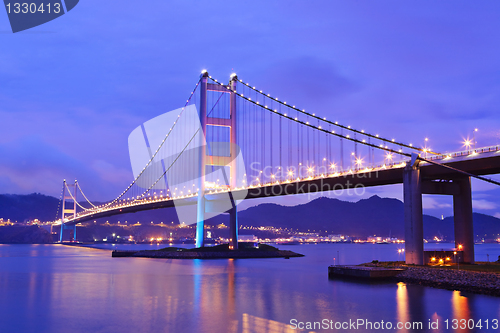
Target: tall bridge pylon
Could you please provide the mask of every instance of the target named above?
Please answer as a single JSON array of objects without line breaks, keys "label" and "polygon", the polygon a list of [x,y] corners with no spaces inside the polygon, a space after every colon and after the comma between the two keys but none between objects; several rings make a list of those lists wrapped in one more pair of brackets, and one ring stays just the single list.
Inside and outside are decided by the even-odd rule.
[{"label": "tall bridge pylon", "polygon": [[[71,217],[75,218],[77,213],[77,202],[76,198],[77,194],[78,184],[77,180],[75,180],[74,184],[68,184],[64,179],[63,184],[61,218],[60,241],[61,243],[63,240],[63,234],[65,229],[73,230],[73,240],[76,240],[76,225],[68,226],[65,225],[65,221],[67,217]],[[67,206],[66,200],[72,200],[73,202],[72,208],[66,208]]]},{"label": "tall bridge pylon", "polygon": [[[205,231],[204,233],[205,212],[209,211],[213,212],[217,205],[208,205],[206,198],[206,180],[207,166],[213,166],[221,168],[225,183],[229,185],[230,189],[236,189],[237,171],[237,163],[236,157],[238,151],[236,141],[236,131],[237,127],[236,114],[236,91],[237,75],[232,75],[228,85],[224,86],[208,82],[208,74],[206,71],[201,74],[200,91],[200,109],[199,114],[201,127],[203,133],[199,158],[200,164],[199,168],[201,172],[198,185],[197,212],[196,245],[198,248],[204,246]],[[225,94],[229,94],[229,118],[222,118],[219,116],[211,116],[207,111],[207,91],[212,91]],[[207,139],[207,126],[225,127],[229,129],[229,156],[219,155],[219,149],[211,149],[207,152],[207,148],[218,143],[210,142]],[[238,249],[238,230],[237,207],[231,192],[229,192],[229,196],[232,208],[228,211],[230,218],[229,224],[230,234],[230,249]],[[227,173],[225,166],[229,166],[229,180]]]}]

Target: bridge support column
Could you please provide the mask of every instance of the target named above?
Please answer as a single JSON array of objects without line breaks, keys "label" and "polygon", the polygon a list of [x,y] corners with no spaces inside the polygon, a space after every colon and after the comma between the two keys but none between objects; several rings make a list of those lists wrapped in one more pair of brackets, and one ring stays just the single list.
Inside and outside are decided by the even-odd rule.
[{"label": "bridge support column", "polygon": [[200,174],[198,186],[197,215],[196,240],[196,247],[203,247],[205,243],[204,244],[205,233],[204,229],[205,211],[205,185],[206,163],[206,138],[207,116],[207,89],[208,73],[204,72],[201,76],[200,89],[200,121],[202,132],[200,136],[199,162]]},{"label": "bridge support column", "polygon": [[418,166],[418,160],[412,160],[405,168],[403,172],[404,204],[405,236],[405,260],[407,264],[423,265],[423,223],[421,179],[420,170]]},{"label": "bridge support column", "polygon": [[[237,76],[233,75],[229,83],[231,92],[230,95],[230,117],[231,121],[230,138],[230,153],[231,157],[230,168],[230,177],[229,184],[231,189],[235,189],[237,186],[237,157],[236,134],[236,127],[237,123],[236,118],[236,94],[233,92],[236,91]],[[229,223],[230,235],[230,249],[234,250],[238,249],[238,232],[237,209],[236,201],[234,199],[232,193],[230,194],[231,203],[233,208],[229,211],[230,219]]]},{"label": "bridge support column", "polygon": [[205,199],[203,195],[198,195],[197,210],[197,215],[196,236],[196,247],[203,247],[204,245],[205,232],[204,231],[204,226],[205,204]]},{"label": "bridge support column", "polygon": [[454,220],[455,248],[463,250],[463,258],[464,262],[471,263],[475,263],[474,254],[474,239],[473,224],[472,207],[471,184],[471,177],[464,177],[466,178],[455,179],[452,181],[458,185],[458,193],[453,195]]},{"label": "bridge support column", "polygon": [[238,225],[237,212],[237,208],[235,204],[232,209],[229,211],[230,219],[229,228],[230,226],[230,241],[229,246],[230,244],[230,249],[238,249]]}]

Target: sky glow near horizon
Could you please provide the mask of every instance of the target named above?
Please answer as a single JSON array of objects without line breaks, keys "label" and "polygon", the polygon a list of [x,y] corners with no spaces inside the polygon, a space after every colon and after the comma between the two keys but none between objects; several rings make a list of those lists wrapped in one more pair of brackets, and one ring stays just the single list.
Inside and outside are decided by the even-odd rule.
[{"label": "sky glow near horizon", "polygon": [[[349,2],[341,1],[255,1],[248,3],[225,1],[132,1],[108,2],[85,0],[67,15],[41,26],[15,34],[11,33],[6,13],[0,13],[0,134],[0,193],[26,194],[36,192],[59,197],[63,179],[77,179],[90,200],[103,201],[115,198],[133,179],[127,144],[128,135],[139,125],[163,113],[183,106],[203,69],[225,83],[232,72],[256,87],[306,110],[353,127],[422,146],[427,136],[430,148],[441,152],[461,150],[464,138],[471,138],[475,127],[478,147],[500,144],[500,2],[376,1]],[[473,181],[474,211],[500,216],[499,189],[491,184]],[[452,199],[441,196],[424,196],[425,214],[451,216]],[[362,198],[374,195],[402,199],[402,185],[368,188]],[[313,197],[304,195],[266,200],[288,205],[305,202]],[[343,200],[359,201],[359,196],[329,194]],[[257,204],[264,201],[256,200],[241,205]]]}]

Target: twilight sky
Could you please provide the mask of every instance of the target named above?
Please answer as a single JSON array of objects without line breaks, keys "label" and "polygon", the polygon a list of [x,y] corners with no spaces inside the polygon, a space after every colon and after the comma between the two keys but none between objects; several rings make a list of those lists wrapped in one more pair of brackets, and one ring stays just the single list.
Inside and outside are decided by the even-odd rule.
[{"label": "twilight sky", "polygon": [[[298,106],[360,129],[420,145],[428,136],[430,146],[437,151],[456,151],[462,148],[462,141],[477,127],[478,146],[500,144],[500,2],[494,1],[304,1],[283,0],[263,1],[194,1],[180,0],[120,1],[82,0],[71,12],[51,22],[24,32],[12,34],[5,11],[0,11],[0,193],[24,194],[38,192],[59,197],[62,179],[78,179],[90,200],[109,200],[117,196],[133,180],[126,140],[131,131],[146,120],[183,105],[203,69],[224,82],[234,70],[243,80]],[[493,185],[473,181],[474,210],[500,217],[499,190]],[[451,197],[424,196],[425,213],[438,216],[451,214]],[[369,189],[363,198],[372,194],[402,199],[402,185]],[[303,202],[307,197],[288,197],[274,200],[286,204]],[[349,201],[360,197],[342,196]]]}]

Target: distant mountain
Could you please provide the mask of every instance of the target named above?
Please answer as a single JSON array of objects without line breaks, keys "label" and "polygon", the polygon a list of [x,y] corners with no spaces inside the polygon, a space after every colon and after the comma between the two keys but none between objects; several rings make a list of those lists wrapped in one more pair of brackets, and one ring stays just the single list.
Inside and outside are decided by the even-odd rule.
[{"label": "distant mountain", "polygon": [[[60,218],[59,199],[37,193],[26,195],[0,194],[0,217],[5,220],[9,219],[13,222],[23,222],[31,220],[38,219],[43,222],[49,221],[53,221]],[[161,222],[178,224],[178,220],[174,209],[160,209],[148,211],[128,214],[124,214],[110,217],[99,220],[102,222],[116,223],[118,221],[127,221],[135,223],[136,221],[160,223]],[[91,206],[86,202],[79,202],[84,207]],[[100,205],[100,202],[94,202],[95,205]],[[82,211],[78,206],[76,211]]]},{"label": "distant mountain", "polygon": [[[404,238],[404,204],[400,200],[373,196],[356,202],[347,202],[332,198],[321,197],[305,204],[294,206],[285,206],[267,203],[252,207],[239,212],[239,225],[244,226],[271,226],[311,232],[325,232],[329,234],[343,234],[358,237],[365,237],[374,235]],[[52,197],[34,193],[29,195],[0,195],[0,218],[9,219],[20,222],[37,218],[42,221],[54,220],[59,203],[58,199]],[[97,221],[114,223],[118,221],[133,223],[138,221],[142,223],[159,222],[178,224],[178,220],[174,209],[168,208],[114,216]],[[453,217],[448,217],[443,220],[424,214],[424,238],[445,237],[449,240],[454,239]],[[500,231],[500,219],[485,214],[473,213],[475,236],[479,238],[496,238]],[[222,223],[228,225],[228,214],[223,214],[207,220],[207,224],[214,225]]]},{"label": "distant mountain", "polygon": [[[245,226],[271,226],[311,232],[326,232],[330,234],[343,234],[356,237],[379,236],[390,236],[404,239],[404,204],[400,200],[388,198],[381,198],[375,195],[367,199],[363,199],[357,202],[347,202],[332,198],[321,197],[305,204],[294,206],[284,206],[276,204],[263,204],[249,208],[239,213],[239,224]],[[454,240],[453,216],[442,220],[432,216],[424,215],[424,238],[444,237],[449,240]],[[473,213],[475,238],[496,238],[500,231],[500,219],[485,214]],[[222,215],[209,220],[208,223],[215,224],[221,223],[228,224],[228,216]]]},{"label": "distant mountain", "polygon": [[394,236],[402,238],[404,234],[404,210],[403,203],[396,199],[381,198],[375,195],[368,199],[363,199],[357,202],[348,202],[330,198],[322,197],[305,204],[294,206],[282,206],[274,204],[264,204],[247,209],[239,214],[239,225],[267,226],[271,225],[277,227],[298,229],[304,231],[326,232],[330,234],[343,234],[358,237],[364,237],[372,235]]},{"label": "distant mountain", "polygon": [[29,220],[39,219],[41,221],[49,221],[54,220],[57,210],[59,204],[59,200],[53,197],[44,195],[37,193],[26,195],[0,194],[0,217],[5,220],[9,219],[14,222],[23,222]]},{"label": "distant mountain", "polygon": [[[478,213],[473,213],[474,227],[474,233],[476,238],[495,239],[500,236],[500,219],[489,215]],[[454,217],[448,217],[441,221],[440,226],[444,232],[453,233],[453,229]]]}]

